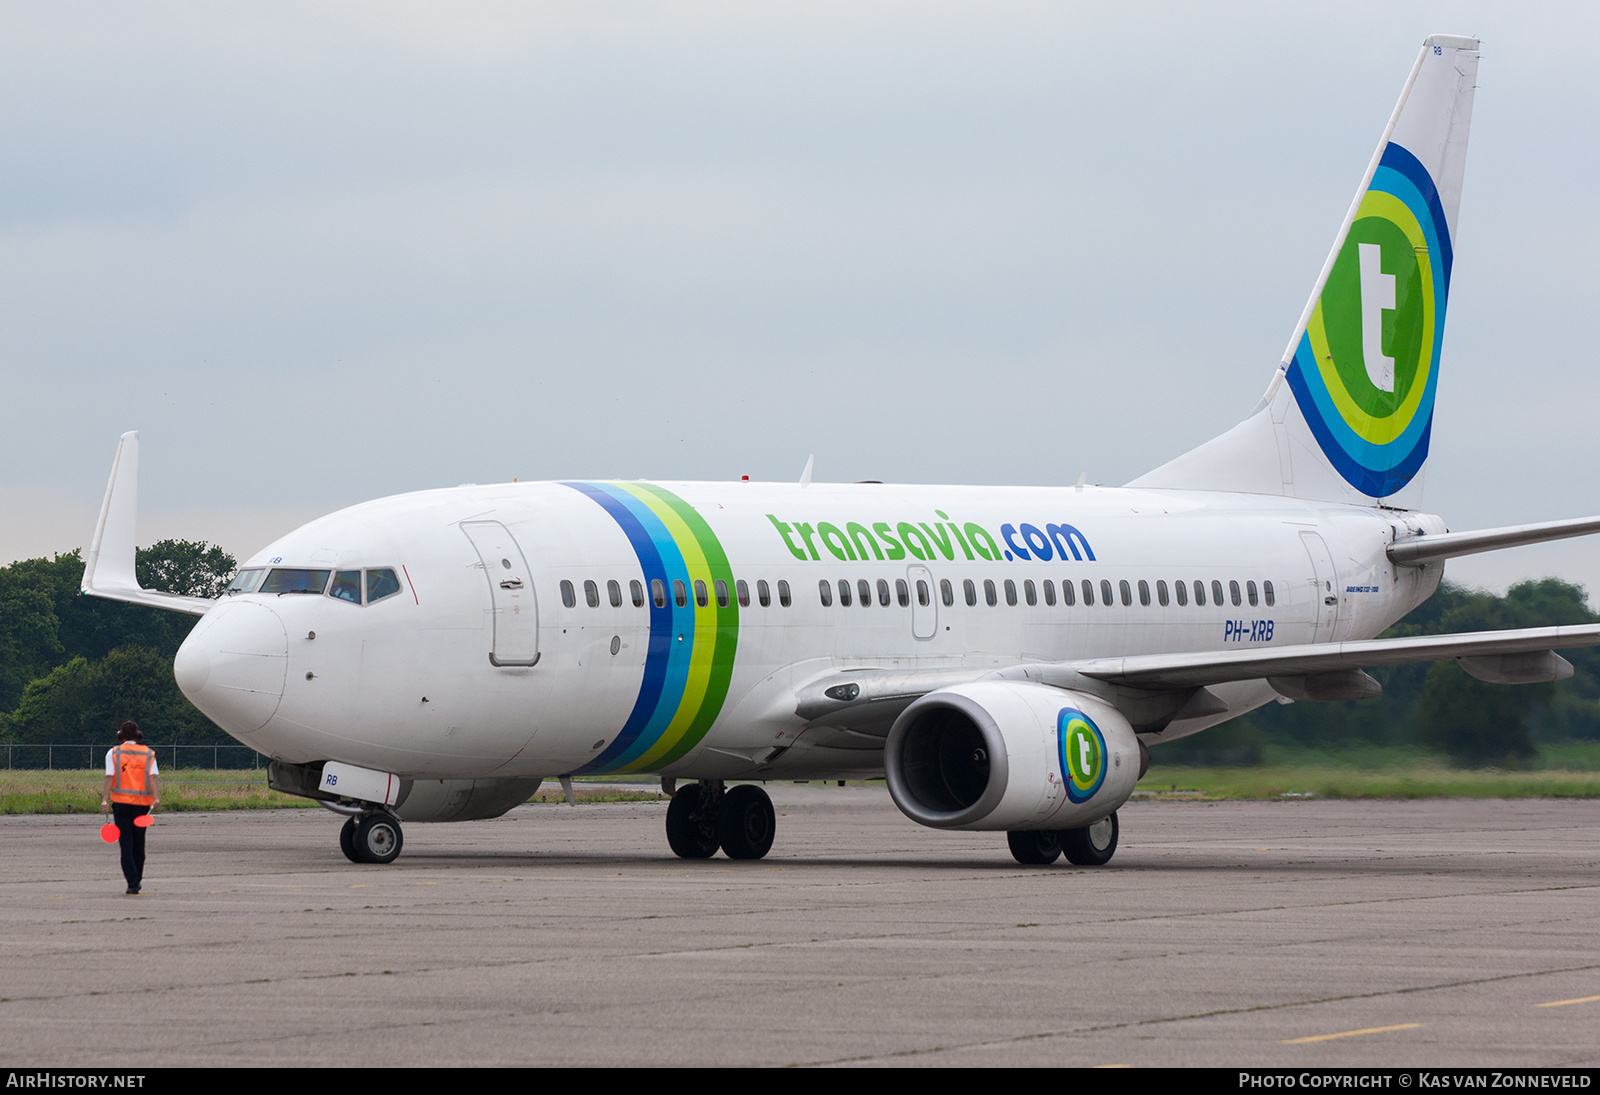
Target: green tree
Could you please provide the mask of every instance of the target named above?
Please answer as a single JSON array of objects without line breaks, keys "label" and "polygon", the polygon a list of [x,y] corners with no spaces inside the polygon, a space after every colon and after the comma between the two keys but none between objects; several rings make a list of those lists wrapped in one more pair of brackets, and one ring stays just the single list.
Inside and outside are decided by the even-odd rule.
[{"label": "green tree", "polygon": [[208,545],[205,541],[196,542],[168,539],[136,551],[136,575],[140,585],[145,588],[194,597],[213,599],[221,596],[237,568],[236,559],[219,547]]},{"label": "green tree", "polygon": [[[125,717],[145,723],[152,738],[164,744],[229,744],[232,740],[188,703],[174,683],[170,662],[198,618],[168,611],[85,596],[80,591],[83,563],[77,551],[47,559],[24,560],[0,569],[0,713],[0,739],[23,743],[101,741]],[[144,587],[191,596],[218,596],[236,567],[232,556],[204,542],[166,540],[136,552],[137,575]]]}]

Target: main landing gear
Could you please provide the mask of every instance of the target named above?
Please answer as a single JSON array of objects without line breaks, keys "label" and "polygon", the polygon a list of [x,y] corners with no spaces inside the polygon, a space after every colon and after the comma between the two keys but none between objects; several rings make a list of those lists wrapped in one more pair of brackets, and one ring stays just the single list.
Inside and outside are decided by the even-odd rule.
[{"label": "main landing gear", "polygon": [[1027,865],[1049,865],[1064,853],[1071,863],[1081,866],[1100,866],[1109,862],[1115,853],[1119,834],[1118,815],[1114,812],[1106,817],[1083,828],[1055,831],[1012,831],[1007,834],[1010,850],[1017,862]]},{"label": "main landing gear", "polygon": [[761,859],[770,850],[775,832],[775,813],[769,797],[760,786],[741,784],[725,791],[721,781],[702,781],[676,789],[668,808],[666,826],[668,842],[674,853],[683,858],[710,858],[720,847],[730,859]]},{"label": "main landing gear", "polygon": [[400,853],[403,843],[403,836],[399,819],[387,813],[370,813],[359,818],[350,816],[341,828],[339,839],[341,850],[349,860],[355,863],[387,864],[394,861]]}]

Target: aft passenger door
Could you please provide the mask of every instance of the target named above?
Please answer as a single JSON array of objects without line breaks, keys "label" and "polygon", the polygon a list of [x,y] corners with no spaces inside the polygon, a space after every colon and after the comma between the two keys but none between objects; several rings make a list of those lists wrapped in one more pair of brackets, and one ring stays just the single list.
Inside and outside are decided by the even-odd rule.
[{"label": "aft passenger door", "polygon": [[1323,538],[1315,532],[1303,531],[1299,534],[1313,566],[1313,594],[1312,607],[1315,626],[1312,642],[1331,641],[1336,629],[1339,602],[1338,579],[1331,554]]},{"label": "aft passenger door", "polygon": [[492,635],[489,661],[497,667],[531,667],[539,661],[537,604],[529,567],[520,547],[507,527],[496,521],[461,522],[461,527],[476,551],[488,582],[491,599]]}]

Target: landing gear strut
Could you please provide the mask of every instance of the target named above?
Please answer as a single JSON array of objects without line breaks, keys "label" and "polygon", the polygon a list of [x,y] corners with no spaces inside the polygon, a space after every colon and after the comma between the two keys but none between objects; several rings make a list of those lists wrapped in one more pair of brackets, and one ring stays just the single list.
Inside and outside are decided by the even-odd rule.
[{"label": "landing gear strut", "polygon": [[666,822],[668,842],[674,853],[683,858],[699,859],[710,858],[720,847],[730,859],[761,859],[770,850],[775,832],[775,813],[769,797],[760,786],[742,784],[724,792],[721,781],[702,781],[676,790],[669,805]]},{"label": "landing gear strut", "polygon": [[1049,865],[1064,853],[1071,863],[1082,866],[1099,866],[1108,863],[1116,851],[1119,832],[1118,816],[1114,813],[1084,828],[1055,831],[1012,831],[1007,834],[1010,850],[1017,862],[1026,865]]},{"label": "landing gear strut", "polygon": [[394,861],[400,853],[403,843],[403,836],[399,820],[388,813],[370,813],[361,818],[349,817],[341,828],[339,839],[341,850],[349,860],[355,863],[387,864]]}]

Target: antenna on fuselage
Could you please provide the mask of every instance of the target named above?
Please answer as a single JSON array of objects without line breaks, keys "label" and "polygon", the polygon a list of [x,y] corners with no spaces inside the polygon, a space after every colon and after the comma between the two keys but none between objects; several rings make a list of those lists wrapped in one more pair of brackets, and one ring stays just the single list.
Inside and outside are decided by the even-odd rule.
[{"label": "antenna on fuselage", "polygon": [[814,454],[809,455],[799,481],[799,486],[803,489],[807,488],[811,482],[814,463]]},{"label": "antenna on fuselage", "polygon": [[1079,492],[1083,491],[1087,476],[1087,472],[1081,472],[1076,481],[1074,489]]}]

